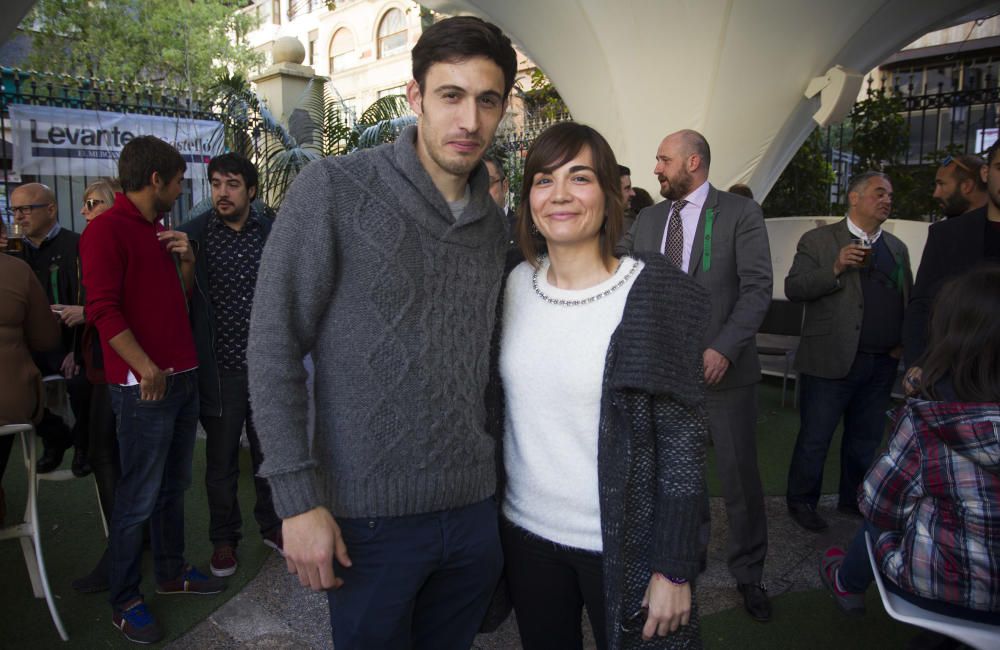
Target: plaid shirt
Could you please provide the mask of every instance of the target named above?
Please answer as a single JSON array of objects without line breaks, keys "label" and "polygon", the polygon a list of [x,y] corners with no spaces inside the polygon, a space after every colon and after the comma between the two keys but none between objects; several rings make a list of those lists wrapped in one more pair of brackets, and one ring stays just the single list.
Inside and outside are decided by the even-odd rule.
[{"label": "plaid shirt", "polygon": [[859,506],[865,517],[884,532],[876,542],[876,553],[881,572],[901,588],[921,596],[980,611],[1000,612],[1000,405],[993,403],[966,403],[911,400],[899,409],[888,450],[876,460],[864,479]]}]

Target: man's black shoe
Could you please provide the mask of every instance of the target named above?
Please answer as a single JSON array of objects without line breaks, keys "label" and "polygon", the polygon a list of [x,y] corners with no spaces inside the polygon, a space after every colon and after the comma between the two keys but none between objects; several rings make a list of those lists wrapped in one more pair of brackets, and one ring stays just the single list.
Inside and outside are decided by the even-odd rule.
[{"label": "man's black shoe", "polygon": [[71,468],[73,475],[78,478],[84,477],[92,473],[92,468],[90,464],[85,450],[80,447],[75,447]]},{"label": "man's black shoe", "polygon": [[65,449],[58,449],[50,447],[45,447],[42,456],[37,460],[36,467],[37,473],[42,474],[50,473],[58,468],[62,463]]},{"label": "man's black shoe", "polygon": [[90,574],[78,579],[74,580],[71,584],[74,590],[83,593],[94,593],[106,591],[110,588],[109,579],[110,565],[110,558],[107,548],[102,555],[97,565]]},{"label": "man's black shoe", "polygon": [[765,588],[763,584],[749,583],[737,584],[737,589],[743,596],[744,607],[748,613],[755,621],[766,622],[770,620],[771,616],[771,604]]},{"label": "man's black shoe", "polygon": [[796,503],[790,502],[788,505],[788,510],[791,517],[795,522],[803,528],[810,531],[816,532],[824,530],[828,528],[828,524],[816,511],[815,506],[804,503]]}]

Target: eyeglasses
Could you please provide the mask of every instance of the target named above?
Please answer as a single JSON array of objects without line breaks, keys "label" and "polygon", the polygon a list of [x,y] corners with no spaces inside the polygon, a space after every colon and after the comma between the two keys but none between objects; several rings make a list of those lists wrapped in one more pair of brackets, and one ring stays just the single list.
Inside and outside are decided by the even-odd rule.
[{"label": "eyeglasses", "polygon": [[19,214],[29,215],[32,212],[37,209],[50,206],[53,203],[43,203],[39,204],[32,204],[21,206],[14,206],[7,209],[6,212],[9,216],[15,216]]},{"label": "eyeglasses", "polygon": [[967,172],[971,174],[975,174],[978,172],[973,171],[969,166],[965,164],[956,157],[950,154],[944,158],[942,162],[942,167],[946,167],[952,163],[961,168]]},{"label": "eyeglasses", "polygon": [[95,206],[107,203],[103,200],[90,198],[92,199],[86,199],[84,203],[88,211],[92,211],[95,207]]}]

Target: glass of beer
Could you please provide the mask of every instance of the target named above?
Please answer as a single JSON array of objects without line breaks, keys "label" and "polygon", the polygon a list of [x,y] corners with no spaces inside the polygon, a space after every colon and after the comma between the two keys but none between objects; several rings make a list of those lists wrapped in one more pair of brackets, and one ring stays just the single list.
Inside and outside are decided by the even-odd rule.
[{"label": "glass of beer", "polygon": [[853,237],[850,242],[856,247],[860,248],[863,256],[859,266],[862,268],[870,267],[871,261],[872,243],[866,238]]},{"label": "glass of beer", "polygon": [[5,228],[7,241],[5,252],[16,255],[23,255],[24,249],[23,229],[21,225],[15,222],[5,224]]}]

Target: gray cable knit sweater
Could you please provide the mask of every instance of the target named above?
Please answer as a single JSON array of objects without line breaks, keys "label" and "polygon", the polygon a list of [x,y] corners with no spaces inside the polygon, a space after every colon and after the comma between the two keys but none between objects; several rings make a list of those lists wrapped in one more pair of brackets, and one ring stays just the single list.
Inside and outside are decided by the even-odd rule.
[{"label": "gray cable knit sweater", "polygon": [[[488,176],[482,165],[470,176],[471,201],[457,221],[415,155],[416,127],[408,127],[393,145],[313,162],[300,173],[287,194],[263,254],[252,313],[248,355],[251,401],[264,459],[259,473],[270,481],[277,513],[284,519],[323,504],[339,517],[408,515],[463,506],[489,497],[495,490],[494,443],[486,433],[483,398],[489,371],[489,351],[505,251],[505,219],[488,194]],[[302,358],[311,352],[315,363],[316,427],[311,449],[307,433],[307,399]]]}]

